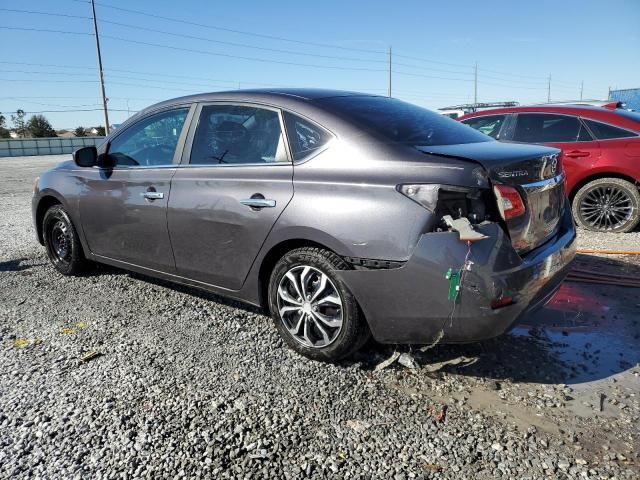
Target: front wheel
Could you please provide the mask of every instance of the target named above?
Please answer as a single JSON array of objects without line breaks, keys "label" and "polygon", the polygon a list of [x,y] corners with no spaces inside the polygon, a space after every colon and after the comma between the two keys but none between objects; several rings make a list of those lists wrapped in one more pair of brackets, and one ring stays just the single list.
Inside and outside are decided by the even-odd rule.
[{"label": "front wheel", "polygon": [[87,262],[84,256],[79,238],[68,214],[61,205],[54,205],[45,213],[43,221],[43,231],[44,241],[48,256],[54,267],[61,273],[68,276],[78,275],[86,270]]},{"label": "front wheel", "polygon": [[592,181],[583,186],[575,195],[572,206],[575,219],[579,226],[592,231],[625,233],[633,231],[640,221],[640,194],[637,187],[632,183],[622,179],[614,178],[600,178]]},{"label": "front wheel", "polygon": [[300,248],[288,252],[278,261],[271,275],[269,286],[269,304],[271,313],[277,329],[287,344],[296,351],[312,359],[324,361],[336,361],[354,352],[364,344],[370,335],[368,328],[355,299],[347,287],[334,272],[349,267],[337,254],[318,248]]}]

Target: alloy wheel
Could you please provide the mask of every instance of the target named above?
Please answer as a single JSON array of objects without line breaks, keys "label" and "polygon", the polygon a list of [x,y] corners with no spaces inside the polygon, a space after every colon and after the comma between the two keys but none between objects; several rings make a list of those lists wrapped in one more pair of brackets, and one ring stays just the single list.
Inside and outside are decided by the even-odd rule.
[{"label": "alloy wheel", "polygon": [[626,190],[614,185],[602,185],[594,188],[586,193],[580,205],[580,214],[585,223],[598,230],[616,230],[623,226],[631,220],[633,216],[634,210],[633,200]]},{"label": "alloy wheel", "polygon": [[318,348],[326,347],[335,341],[342,328],[343,320],[343,303],[336,287],[329,277],[318,269],[307,265],[294,266],[286,272],[280,281],[277,292],[277,305],[280,319],[285,327],[294,339],[307,347]]}]

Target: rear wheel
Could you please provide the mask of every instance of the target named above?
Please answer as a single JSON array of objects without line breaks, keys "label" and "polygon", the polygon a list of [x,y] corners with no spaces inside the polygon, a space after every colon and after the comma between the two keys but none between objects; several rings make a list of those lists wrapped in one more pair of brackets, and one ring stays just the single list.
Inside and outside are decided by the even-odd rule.
[{"label": "rear wheel", "polygon": [[48,256],[54,267],[61,273],[65,275],[77,275],[81,273],[85,270],[88,263],[83,254],[81,244],[75,229],[68,214],[61,205],[54,205],[45,213],[43,221],[43,233],[44,241]]},{"label": "rear wheel", "polygon": [[364,344],[370,335],[368,328],[355,299],[346,286],[335,273],[336,270],[347,269],[348,265],[337,255],[329,251],[317,248],[300,248],[287,253],[278,261],[271,275],[269,286],[269,304],[272,317],[279,332],[287,344],[296,351],[312,359],[324,361],[335,361],[354,352]]},{"label": "rear wheel", "polygon": [[640,222],[640,194],[637,187],[633,183],[617,178],[600,178],[592,181],[583,186],[576,194],[573,201],[573,211],[575,219],[579,226],[592,231],[630,233]]}]

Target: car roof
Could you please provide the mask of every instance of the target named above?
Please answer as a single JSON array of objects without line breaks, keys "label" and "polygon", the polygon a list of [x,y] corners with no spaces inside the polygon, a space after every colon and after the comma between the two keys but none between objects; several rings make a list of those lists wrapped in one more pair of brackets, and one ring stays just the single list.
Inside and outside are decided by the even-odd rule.
[{"label": "car roof", "polygon": [[245,102],[285,109],[311,118],[330,130],[335,126],[340,125],[345,126],[345,122],[323,107],[319,101],[323,99],[339,97],[375,97],[388,98],[373,94],[329,89],[311,88],[263,88],[259,89],[248,89],[201,93],[170,99],[151,105],[133,115],[123,123],[119,130],[129,126],[145,116],[159,110],[170,107],[202,102]]},{"label": "car roof", "polygon": [[499,108],[484,110],[467,114],[457,119],[460,121],[471,118],[476,117],[499,114],[524,113],[545,113],[568,114],[601,121],[622,127],[638,131],[638,124],[632,120],[617,114],[615,110],[601,106],[566,104],[546,104],[542,105],[535,105]]},{"label": "car roof", "polygon": [[259,89],[242,89],[216,92],[200,93],[171,99],[152,105],[147,109],[153,109],[167,105],[183,103],[214,101],[241,101],[279,104],[285,102],[308,103],[315,100],[334,97],[357,96],[376,96],[376,95],[351,91],[346,91],[329,89],[311,88],[263,88]]}]

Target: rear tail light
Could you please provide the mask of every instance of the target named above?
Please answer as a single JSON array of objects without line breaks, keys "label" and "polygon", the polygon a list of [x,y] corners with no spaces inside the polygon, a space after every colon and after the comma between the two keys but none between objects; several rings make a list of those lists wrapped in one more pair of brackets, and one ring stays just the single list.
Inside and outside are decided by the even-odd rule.
[{"label": "rear tail light", "polygon": [[517,189],[511,186],[497,184],[499,185],[494,185],[494,192],[496,196],[499,210],[502,217],[505,221],[514,218],[521,216],[525,213],[525,208],[524,203]]}]

